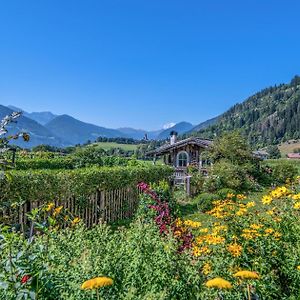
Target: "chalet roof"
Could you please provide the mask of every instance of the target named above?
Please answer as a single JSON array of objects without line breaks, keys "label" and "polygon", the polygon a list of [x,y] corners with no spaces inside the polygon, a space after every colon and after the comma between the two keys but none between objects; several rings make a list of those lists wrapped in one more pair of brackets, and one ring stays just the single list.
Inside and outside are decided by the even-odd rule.
[{"label": "chalet roof", "polygon": [[287,156],[288,158],[299,159],[300,159],[300,153],[288,153]]},{"label": "chalet roof", "polygon": [[170,143],[164,145],[154,150],[147,152],[146,155],[155,155],[153,154],[159,155],[164,154],[170,152],[170,150],[178,148],[183,146],[190,145],[196,145],[200,147],[207,148],[212,144],[212,141],[207,139],[204,139],[196,137],[191,137],[186,139],[178,141],[175,143],[171,145]]}]

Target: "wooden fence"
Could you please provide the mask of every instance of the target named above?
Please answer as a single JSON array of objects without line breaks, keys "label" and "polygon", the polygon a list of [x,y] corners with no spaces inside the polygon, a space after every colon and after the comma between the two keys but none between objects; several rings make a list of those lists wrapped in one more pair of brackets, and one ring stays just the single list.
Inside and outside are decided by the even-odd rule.
[{"label": "wooden fence", "polygon": [[[119,220],[131,218],[134,214],[138,206],[140,190],[135,187],[125,187],[119,189],[107,191],[97,191],[89,197],[85,197],[82,199],[73,197],[62,200],[55,200],[54,203],[56,207],[62,205],[64,209],[74,217],[78,217],[85,223],[88,228],[100,222],[113,222]],[[40,206],[46,202],[42,201],[30,201],[32,202],[27,202],[15,209],[4,209],[0,214],[0,219],[16,226],[23,232],[27,230],[30,223],[27,215],[31,210]]]}]

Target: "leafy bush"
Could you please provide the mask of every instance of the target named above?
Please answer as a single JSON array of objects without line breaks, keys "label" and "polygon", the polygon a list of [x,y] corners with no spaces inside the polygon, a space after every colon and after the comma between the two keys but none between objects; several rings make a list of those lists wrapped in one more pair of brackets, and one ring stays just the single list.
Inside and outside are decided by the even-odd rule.
[{"label": "leafy bush", "polygon": [[298,174],[298,170],[297,167],[292,164],[288,162],[281,161],[281,162],[277,164],[273,167],[273,171],[272,173],[274,181],[278,183],[285,183],[287,179],[291,179],[297,175]]},{"label": "leafy bush", "polygon": [[218,198],[225,199],[226,199],[228,195],[229,194],[233,194],[237,193],[232,189],[228,188],[223,188],[219,190],[215,193],[220,197]]},{"label": "leafy bush", "polygon": [[201,193],[194,198],[193,202],[196,203],[198,208],[203,212],[205,212],[211,209],[212,209],[213,205],[212,202],[215,200],[219,199],[219,196],[215,194],[209,193]]},{"label": "leafy bush", "polygon": [[199,170],[198,172],[193,174],[190,182],[193,193],[196,194],[203,190],[203,186],[205,179],[203,175],[199,173]]},{"label": "leafy bush", "polygon": [[211,182],[213,178],[216,178],[214,186],[213,185],[209,186],[206,183],[207,190],[218,190],[224,188],[228,188],[232,189],[236,191],[245,191],[250,189],[253,187],[253,183],[249,174],[249,169],[247,164],[243,166],[234,164],[227,160],[223,159],[214,164],[213,168],[210,174],[213,176],[210,180]]}]

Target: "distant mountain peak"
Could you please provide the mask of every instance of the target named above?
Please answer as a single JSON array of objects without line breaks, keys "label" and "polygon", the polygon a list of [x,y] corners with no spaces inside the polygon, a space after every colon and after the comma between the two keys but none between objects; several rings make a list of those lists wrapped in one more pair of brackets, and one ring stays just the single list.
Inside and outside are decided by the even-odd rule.
[{"label": "distant mountain peak", "polygon": [[179,134],[183,134],[189,131],[194,127],[191,123],[184,121],[183,121],[176,124],[175,125],[164,130],[158,135],[157,139],[161,140],[166,139],[170,136],[171,131],[175,131]]},{"label": "distant mountain peak", "polygon": [[163,129],[165,130],[173,127],[177,124],[174,122],[169,122],[171,123],[167,123],[163,125]]},{"label": "distant mountain peak", "polygon": [[54,118],[58,116],[49,111],[37,112],[32,112],[30,113],[20,108],[16,107],[12,105],[7,106],[12,110],[17,111],[22,111],[24,116],[36,121],[37,122],[42,125],[44,125],[54,119]]}]

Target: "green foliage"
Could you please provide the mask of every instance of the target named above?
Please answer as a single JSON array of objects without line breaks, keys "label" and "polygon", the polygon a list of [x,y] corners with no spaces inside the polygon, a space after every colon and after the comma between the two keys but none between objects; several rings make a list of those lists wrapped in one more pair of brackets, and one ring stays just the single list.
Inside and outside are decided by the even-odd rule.
[{"label": "green foliage", "polygon": [[215,140],[212,147],[211,156],[212,160],[216,162],[221,161],[219,160],[225,159],[229,161],[233,164],[242,165],[248,162],[253,162],[253,156],[249,145],[239,132],[235,131],[233,132],[229,132],[224,134],[220,137]]},{"label": "green foliage", "polygon": [[24,170],[35,169],[33,170],[42,169],[74,169],[76,164],[75,160],[69,157],[66,158],[62,157],[57,157],[53,158],[43,158],[21,159],[17,159],[15,168],[18,170]]},{"label": "green foliage", "polygon": [[100,167],[104,166],[108,167],[121,166],[132,166],[145,165],[145,163],[137,160],[133,158],[128,158],[117,156],[100,156],[94,155],[94,151],[91,156],[86,153],[82,155],[69,155],[64,157],[60,156],[60,157],[35,158],[17,159],[15,166],[16,170],[30,170],[28,169],[37,170],[48,169],[52,170],[59,169],[72,169],[83,168],[92,166],[96,166]]},{"label": "green foliage", "polygon": [[211,172],[212,176],[217,179],[212,183],[216,186],[211,185],[208,190],[218,190],[224,188],[229,188],[241,192],[254,189],[258,187],[256,182],[252,176],[251,178],[252,165],[245,164],[244,166],[234,164],[227,160],[222,160],[214,164],[213,168]]},{"label": "green foliage", "polygon": [[257,181],[260,176],[260,172],[259,161],[253,157],[250,147],[246,140],[242,137],[240,133],[235,131],[227,133],[220,137],[214,142],[211,153],[211,157],[214,162],[214,164],[209,173],[209,177],[203,184],[204,189],[208,191],[215,191],[224,188],[229,188],[241,192],[257,188],[259,188]]},{"label": "green foliage", "polygon": [[289,163],[290,162],[281,161],[280,163],[276,164],[273,168],[272,176],[274,181],[275,182],[280,183],[284,183],[288,180],[286,179],[291,179],[297,175],[298,174],[298,170],[297,167]]},{"label": "green foliage", "polygon": [[13,171],[7,172],[5,178],[0,181],[0,187],[1,191],[0,198],[0,204],[8,206],[13,203],[21,203],[24,201],[30,201],[41,200],[47,202],[56,199],[64,199],[71,196],[77,196],[84,198],[93,193],[98,189],[103,190],[109,190],[134,185],[141,181],[154,182],[168,178],[172,173],[172,168],[165,166],[158,166],[148,165],[150,166],[122,167],[94,167],[71,170],[45,170]]},{"label": "green foliage", "polygon": [[235,190],[228,188],[223,188],[219,190],[215,193],[220,197],[218,198],[225,199],[226,199],[228,194],[235,194],[236,192]]},{"label": "green foliage", "polygon": [[269,153],[269,158],[272,159],[276,159],[281,157],[281,154],[279,149],[278,146],[274,145],[269,145],[271,146],[268,146],[266,151]]},{"label": "green foliage", "polygon": [[[20,236],[6,237],[15,241],[11,247],[3,246],[0,255],[0,262],[6,264],[10,253],[11,257],[22,259],[15,260],[16,281],[21,289],[35,294],[36,298],[47,300],[64,300],[96,299],[95,291],[80,291],[80,286],[85,280],[99,276],[110,276],[114,281],[114,286],[100,289],[100,296],[106,299],[191,299],[197,284],[192,285],[200,279],[197,270],[191,268],[189,256],[178,256],[175,242],[171,236],[162,240],[156,225],[151,222],[146,223],[136,220],[127,230],[121,229],[113,231],[106,225],[100,225],[90,230],[79,226],[75,229],[69,229],[59,232],[53,231],[36,239],[34,243],[30,244]],[[0,290],[0,300],[15,300],[19,290],[15,291],[12,285]],[[38,279],[39,287],[31,280],[24,284],[19,284],[23,274],[28,274]],[[1,280],[3,285],[9,281],[10,276],[1,268]],[[17,254],[21,252],[22,256]]]},{"label": "green foliage", "polygon": [[197,204],[197,207],[200,211],[205,212],[211,210],[213,206],[212,202],[215,200],[219,199],[219,197],[217,194],[207,193],[206,192],[200,194],[195,197],[193,202]]}]

